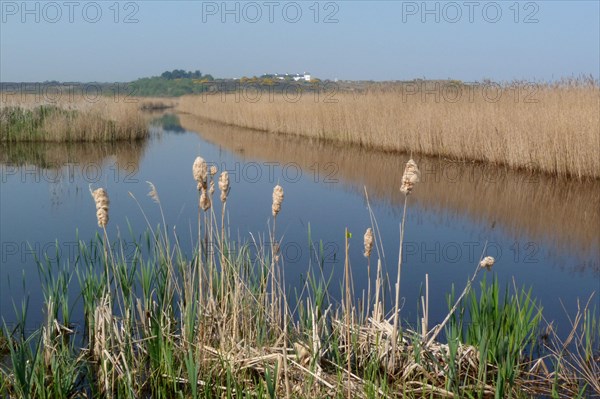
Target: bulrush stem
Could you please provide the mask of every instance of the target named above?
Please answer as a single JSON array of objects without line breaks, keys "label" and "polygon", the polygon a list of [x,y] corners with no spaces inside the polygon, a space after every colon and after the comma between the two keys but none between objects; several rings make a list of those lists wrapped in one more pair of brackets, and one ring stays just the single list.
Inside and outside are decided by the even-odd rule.
[{"label": "bulrush stem", "polygon": [[345,269],[346,301],[345,308],[346,336],[347,365],[348,380],[347,387],[347,399],[352,399],[351,378],[351,341],[350,324],[351,300],[350,278],[349,255],[349,232],[347,227],[345,230]]},{"label": "bulrush stem", "polygon": [[197,157],[193,164],[192,171],[195,182],[196,180],[199,194],[198,205],[198,259],[197,261],[199,277],[199,289],[200,301],[203,297],[203,278],[202,255],[202,245],[201,222],[201,213],[202,209],[206,209],[206,187],[208,175],[208,167],[205,161],[202,157]]},{"label": "bulrush stem", "polygon": [[377,265],[375,294],[375,299],[373,313],[373,317],[377,322],[381,321],[381,316],[383,312],[382,306],[380,302],[380,295],[382,283],[382,272],[381,259],[378,259]]},{"label": "bulrush stem", "polygon": [[275,268],[276,246],[276,241],[275,236],[277,215],[274,216],[271,243],[271,300],[271,316],[273,320],[276,320],[275,309]]},{"label": "bulrush stem", "polygon": [[[288,371],[288,360],[287,356],[288,348],[287,344],[288,340],[288,317],[287,306],[286,306],[284,310],[284,339],[283,337],[284,345],[284,355],[283,359],[284,371],[284,378],[286,393],[286,399],[290,399],[290,391],[291,393]],[[285,291],[283,294],[285,299]],[[285,301],[286,305],[287,305],[287,301]]]},{"label": "bulrush stem", "polygon": [[207,303],[212,307],[213,303],[213,268],[214,264],[212,250],[213,252],[212,243],[212,225],[210,215],[208,211],[204,211],[204,217],[205,229],[204,238],[206,254],[206,260],[205,264],[208,275],[207,299]]},{"label": "bulrush stem", "polygon": [[227,284],[229,285],[227,269],[226,261],[225,248],[225,222],[226,204],[226,200],[223,202],[221,216],[221,236],[220,242],[221,264],[221,297],[224,301],[225,297],[225,280],[227,280]]},{"label": "bulrush stem", "polygon": [[367,319],[370,313],[371,289],[371,271],[370,273],[371,265],[370,258],[368,258],[367,263],[368,284],[367,297],[367,303],[366,310],[365,314]]},{"label": "bulrush stem", "polygon": [[402,268],[402,252],[403,242],[405,227],[406,213],[407,207],[407,196],[405,196],[401,226],[399,249],[398,262],[397,278],[395,288],[395,296],[394,315],[392,337],[392,348],[391,361],[390,366],[394,368],[398,336],[399,305],[400,295],[401,270]]},{"label": "bulrush stem", "polygon": [[[199,298],[202,302],[203,294],[203,273],[202,252],[202,238],[201,227],[202,209],[200,203],[200,199],[201,195],[199,191],[198,198],[198,247],[197,266],[199,285]],[[200,305],[198,309],[200,312]]]},{"label": "bulrush stem", "polygon": [[221,222],[220,250],[221,254],[221,297],[223,301],[223,308],[225,311],[227,304],[227,300],[225,293],[225,289],[227,288],[227,292],[231,292],[230,285],[230,279],[228,271],[227,258],[225,252],[225,220],[227,200],[229,192],[229,177],[227,171],[223,171],[220,176],[218,182],[218,186],[220,190],[220,198],[222,203]]},{"label": "bulrush stem", "polygon": [[372,228],[368,228],[365,233],[364,238],[364,255],[367,259],[368,288],[367,293],[367,302],[365,315],[368,318],[370,312],[371,290],[371,286],[370,257],[373,245],[373,235]]},{"label": "bulrush stem", "polygon": [[400,288],[402,264],[402,251],[405,228],[406,215],[408,199],[408,195],[412,192],[416,183],[420,182],[420,172],[415,161],[411,158],[406,164],[402,179],[400,190],[405,196],[401,226],[400,237],[398,261],[397,280],[396,279],[395,294],[394,319],[392,335],[392,350],[391,361],[389,366],[393,369],[395,366],[396,349],[398,341],[398,328],[399,314]]},{"label": "bulrush stem", "polygon": [[421,322],[422,336],[424,340],[428,332],[428,326],[429,304],[429,282],[428,273],[425,276],[425,297],[421,297],[423,313],[423,316]]}]

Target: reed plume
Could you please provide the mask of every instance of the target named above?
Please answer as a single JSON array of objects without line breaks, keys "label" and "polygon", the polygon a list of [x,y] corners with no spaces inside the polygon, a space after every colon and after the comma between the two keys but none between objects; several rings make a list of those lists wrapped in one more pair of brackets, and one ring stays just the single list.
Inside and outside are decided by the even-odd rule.
[{"label": "reed plume", "polygon": [[402,183],[400,191],[406,195],[409,195],[414,187],[415,183],[419,182],[420,178],[420,172],[415,161],[411,158],[407,163],[405,167],[404,173],[402,177]]},{"label": "reed plume", "polygon": [[98,188],[91,193],[93,198],[95,202],[97,212],[96,213],[97,218],[98,226],[104,229],[108,223],[109,219],[109,206],[110,202],[106,190],[103,188]]},{"label": "reed plume", "polygon": [[207,192],[205,188],[202,188],[201,190],[200,203],[200,207],[205,211],[206,211],[211,208],[211,203],[210,198],[207,194]]},{"label": "reed plume", "polygon": [[220,176],[219,179],[218,183],[221,194],[220,198],[222,202],[226,202],[229,191],[229,178],[228,173],[227,171],[223,171]]},{"label": "reed plume", "polygon": [[160,200],[155,186],[154,184],[148,181],[147,180],[147,184],[148,184],[150,188],[150,193],[149,191],[148,195],[155,203],[160,204]]},{"label": "reed plume", "polygon": [[193,175],[194,179],[198,182],[198,190],[200,191],[201,189],[206,187],[206,182],[208,174],[208,168],[205,160],[201,157],[197,157],[193,164]]},{"label": "reed plume", "polygon": [[491,270],[492,266],[494,265],[495,261],[494,257],[490,256],[487,256],[481,260],[480,265],[479,263],[480,268],[486,268],[488,271]]},{"label": "reed plume", "polygon": [[276,217],[277,216],[281,209],[281,205],[283,201],[284,197],[284,193],[283,189],[280,185],[276,185],[273,191],[272,216]]},{"label": "reed plume", "polygon": [[215,165],[211,165],[209,169],[209,174],[211,178],[209,185],[209,193],[212,199],[212,197],[215,191],[215,188],[214,177],[218,171],[217,167]]},{"label": "reed plume", "polygon": [[364,256],[368,258],[369,257],[370,257],[373,246],[373,235],[372,228],[368,228],[365,233],[364,236]]}]

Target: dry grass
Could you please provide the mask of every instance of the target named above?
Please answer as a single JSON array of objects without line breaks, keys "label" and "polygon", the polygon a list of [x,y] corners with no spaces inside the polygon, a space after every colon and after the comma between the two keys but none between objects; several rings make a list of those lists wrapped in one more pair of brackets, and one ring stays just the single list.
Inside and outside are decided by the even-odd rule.
[{"label": "dry grass", "polygon": [[0,117],[2,121],[2,126],[0,132],[0,141],[34,141],[67,142],[137,140],[145,138],[149,135],[147,118],[142,114],[140,103],[137,99],[129,98],[118,98],[103,96],[96,99],[87,99],[81,96],[73,97],[66,96],[54,102],[45,101],[41,97],[34,95],[3,95],[0,105]]},{"label": "dry grass", "polygon": [[[234,94],[182,97],[178,110],[223,123],[270,132],[331,140],[390,151],[402,151],[430,155],[438,155],[458,160],[474,160],[545,172],[553,175],[583,178],[600,178],[599,135],[599,88],[596,81],[578,80],[552,85],[529,86],[521,84],[506,85],[501,88],[494,86],[448,86],[448,82],[428,82],[433,86],[406,85],[374,85],[360,92],[321,93],[319,99],[312,93],[304,93],[297,102],[286,101],[283,95],[262,95],[257,102],[245,101],[246,97]],[[451,92],[458,87],[461,91],[459,97]]]}]

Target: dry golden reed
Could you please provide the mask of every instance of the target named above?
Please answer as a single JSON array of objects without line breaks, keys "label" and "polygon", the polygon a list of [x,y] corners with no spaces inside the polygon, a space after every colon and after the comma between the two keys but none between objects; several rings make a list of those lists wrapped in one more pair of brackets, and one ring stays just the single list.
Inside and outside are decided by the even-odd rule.
[{"label": "dry golden reed", "polygon": [[[323,98],[317,99],[310,93],[306,93],[297,101],[291,102],[280,96],[263,95],[256,101],[236,101],[236,94],[227,95],[182,97],[177,110],[222,123],[273,133],[322,139],[397,152],[411,152],[465,161],[473,160],[506,165],[512,168],[541,171],[554,175],[587,179],[600,177],[600,159],[598,155],[598,127],[600,123],[598,108],[599,87],[597,83],[541,84],[533,87],[516,84],[502,85],[498,101],[491,101],[484,95],[490,91],[490,86],[463,85],[464,94],[455,101],[446,101],[440,96],[416,94],[407,96],[405,84],[368,85],[364,90],[350,92],[341,90],[333,94],[334,102],[326,102]],[[442,85],[437,92],[445,92]]]},{"label": "dry golden reed", "polygon": [[229,176],[227,171],[223,171],[220,176],[219,179],[218,183],[221,194],[220,198],[222,202],[226,202],[229,191]]},{"label": "dry golden reed", "polygon": [[373,246],[373,233],[372,228],[368,228],[365,233],[364,236],[364,256],[368,258],[371,254]]},{"label": "dry golden reed", "polygon": [[407,162],[402,178],[402,182],[400,190],[403,194],[408,195],[412,192],[415,184],[420,181],[420,172],[415,161],[411,159]]},{"label": "dry golden reed", "polygon": [[106,190],[103,188],[99,188],[91,192],[93,198],[95,202],[97,213],[96,211],[98,226],[104,229],[108,223],[109,219],[109,206],[110,202]]},{"label": "dry golden reed", "polygon": [[276,185],[274,188],[273,193],[272,214],[275,218],[281,210],[281,206],[284,198],[284,193],[283,189],[280,185]]}]

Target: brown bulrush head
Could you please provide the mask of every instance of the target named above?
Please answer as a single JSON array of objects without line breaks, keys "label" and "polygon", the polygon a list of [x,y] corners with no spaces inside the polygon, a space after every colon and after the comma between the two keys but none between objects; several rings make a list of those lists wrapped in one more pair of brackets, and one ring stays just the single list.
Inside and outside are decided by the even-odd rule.
[{"label": "brown bulrush head", "polygon": [[212,176],[216,175],[216,174],[218,171],[217,167],[214,165],[212,165],[209,170],[210,175]]},{"label": "brown bulrush head", "polygon": [[205,161],[202,157],[197,157],[193,164],[193,175],[194,179],[198,182],[198,189],[199,191],[206,186],[206,182],[208,174],[208,169],[207,165]]},{"label": "brown bulrush head", "polygon": [[91,193],[93,198],[95,202],[97,212],[96,213],[97,218],[98,226],[104,229],[108,223],[109,219],[109,206],[110,202],[106,190],[103,188],[98,188]]},{"label": "brown bulrush head", "polygon": [[228,194],[229,190],[229,178],[228,173],[227,171],[223,171],[220,176],[219,179],[218,183],[221,194],[220,198],[222,202],[226,202]]},{"label": "brown bulrush head", "polygon": [[364,256],[368,258],[369,257],[370,257],[373,246],[373,235],[372,228],[368,228],[365,233],[364,236]]},{"label": "brown bulrush head", "polygon": [[215,189],[215,185],[214,180],[211,180],[209,186],[209,193],[212,198],[213,193],[214,195]]},{"label": "brown bulrush head", "polygon": [[283,189],[280,185],[276,185],[274,188],[273,193],[272,214],[275,217],[280,212],[282,203],[284,198],[284,193]]},{"label": "brown bulrush head", "polygon": [[201,190],[200,203],[200,207],[205,211],[207,211],[211,206],[211,204],[209,196],[208,197],[206,189],[202,188]]},{"label": "brown bulrush head", "polygon": [[491,270],[491,269],[495,262],[495,259],[491,256],[487,256],[481,260],[480,265],[481,268],[486,268],[488,271]]},{"label": "brown bulrush head", "polygon": [[411,159],[407,162],[402,178],[402,183],[400,191],[406,195],[409,195],[414,187],[415,183],[419,182],[420,178],[420,172],[415,161]]}]

